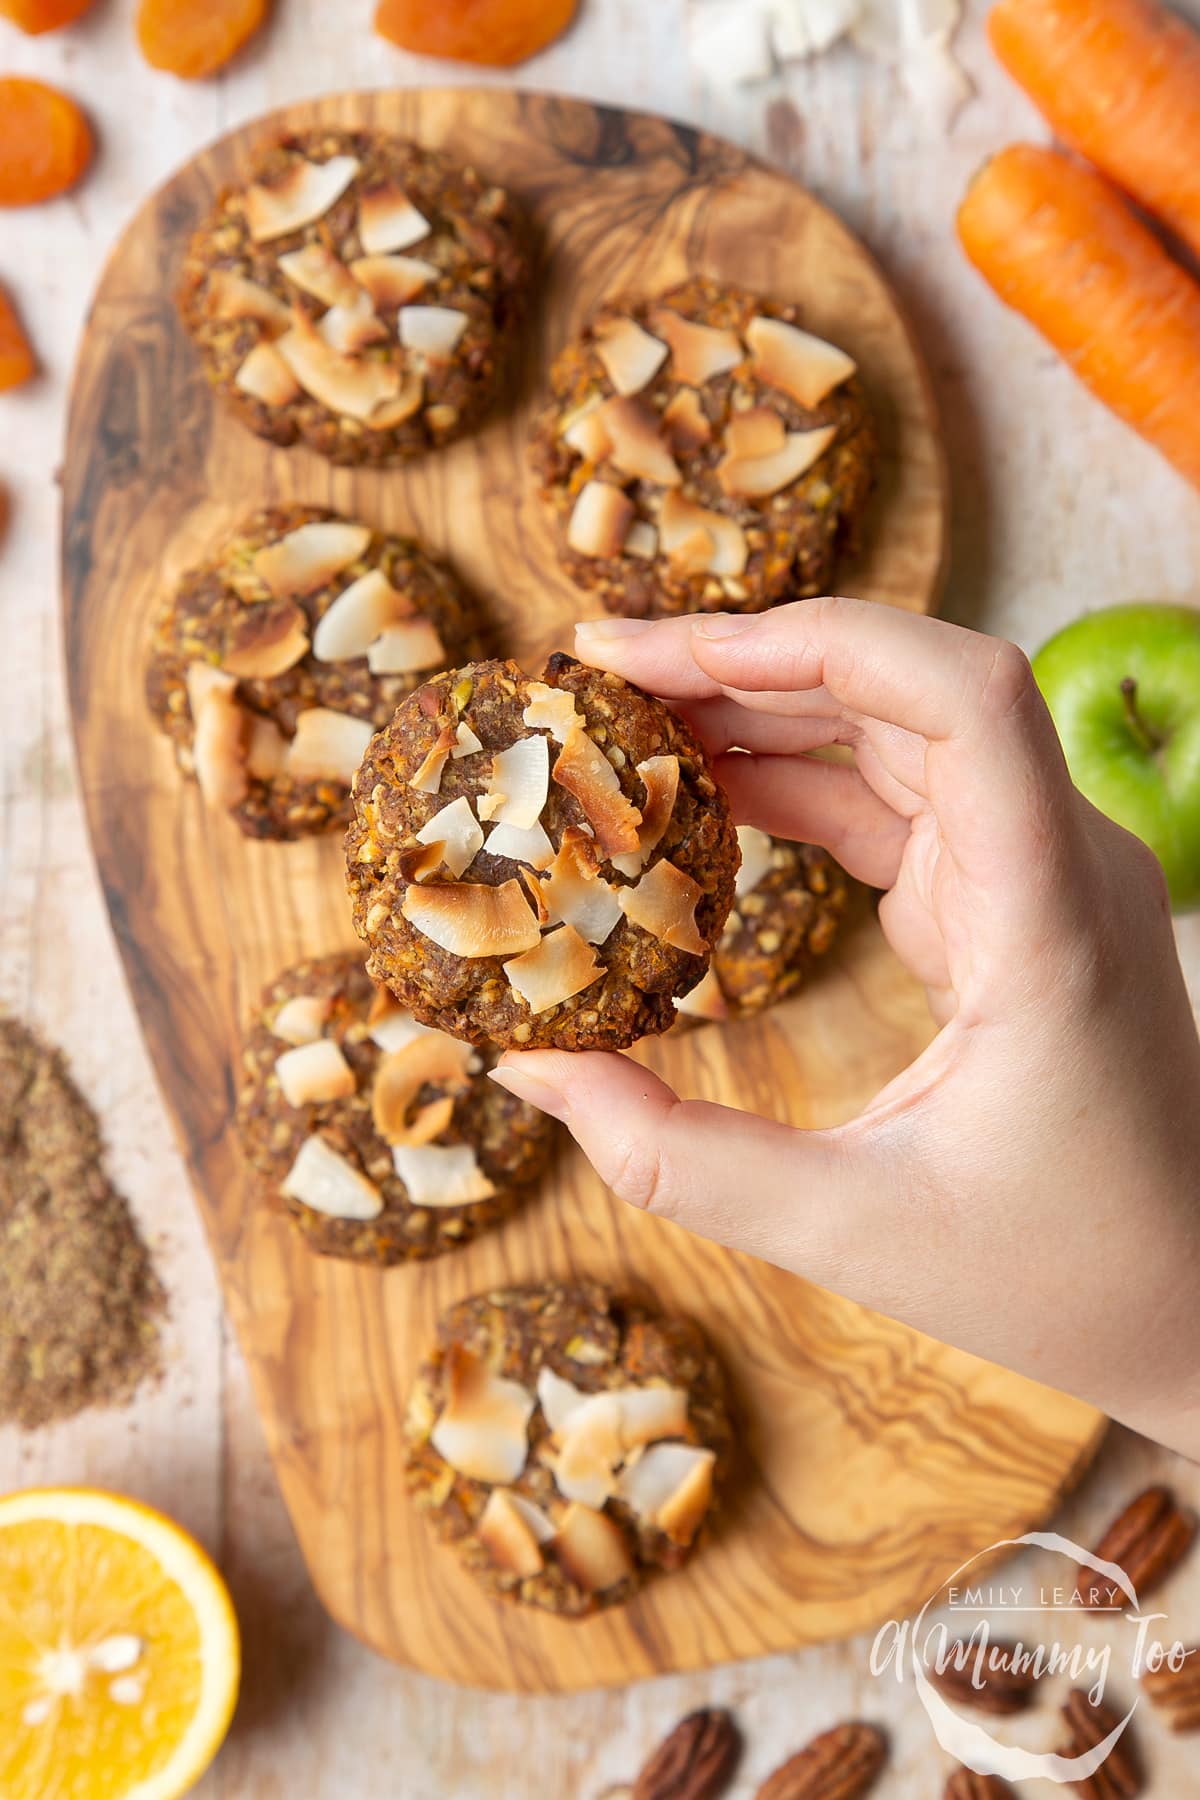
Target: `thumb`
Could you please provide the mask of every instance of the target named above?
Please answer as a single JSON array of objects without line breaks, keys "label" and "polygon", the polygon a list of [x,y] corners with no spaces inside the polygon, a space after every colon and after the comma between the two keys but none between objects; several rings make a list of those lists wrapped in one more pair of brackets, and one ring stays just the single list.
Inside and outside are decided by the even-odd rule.
[{"label": "thumb", "polygon": [[845,1291],[859,1286],[852,1262],[856,1223],[870,1195],[879,1196],[887,1187],[870,1150],[850,1147],[845,1131],[799,1130],[712,1103],[680,1100],[660,1078],[625,1056],[612,1053],[544,1050],[506,1054],[490,1076],[510,1093],[563,1121],[605,1184],[625,1203],[665,1218],[697,1234]]}]

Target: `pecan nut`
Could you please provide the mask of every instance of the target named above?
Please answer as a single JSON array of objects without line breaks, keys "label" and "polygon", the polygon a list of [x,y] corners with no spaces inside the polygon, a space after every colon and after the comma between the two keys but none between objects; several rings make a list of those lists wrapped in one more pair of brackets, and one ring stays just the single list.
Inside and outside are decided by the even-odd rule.
[{"label": "pecan nut", "polygon": [[[1091,1777],[1072,1784],[1086,1800],[1133,1800],[1142,1793],[1144,1784],[1139,1757],[1128,1726],[1103,1763]],[[1105,1705],[1092,1702],[1084,1690],[1074,1689],[1061,1710],[1070,1734],[1068,1742],[1059,1747],[1059,1755],[1077,1758],[1102,1742],[1119,1723],[1118,1715]]]},{"label": "pecan nut", "polygon": [[961,1766],[949,1775],[944,1791],[943,1800],[1016,1800],[1014,1791],[1007,1782],[994,1775],[982,1776]]},{"label": "pecan nut", "polygon": [[[1099,1558],[1121,1566],[1141,1601],[1171,1574],[1191,1546],[1197,1528],[1194,1516],[1179,1506],[1170,1490],[1163,1485],[1146,1489],[1111,1524],[1094,1551]],[[1122,1608],[1127,1599],[1115,1584],[1095,1570],[1081,1564],[1078,1585],[1083,1604],[1091,1609]]]},{"label": "pecan nut", "polygon": [[1164,1663],[1156,1671],[1147,1671],[1142,1678],[1142,1687],[1155,1708],[1163,1713],[1172,1732],[1183,1733],[1200,1730],[1200,1646],[1194,1646],[1185,1653],[1186,1658],[1179,1670],[1173,1670]]},{"label": "pecan nut", "polygon": [[[1018,1646],[997,1641],[989,1645],[986,1655],[979,1657],[969,1643],[958,1640],[950,1647],[945,1668],[930,1667],[926,1671],[929,1681],[949,1700],[997,1716],[1014,1714],[1023,1710],[1030,1704],[1038,1678],[1031,1668],[1018,1661]],[[976,1663],[980,1664],[976,1680]]]},{"label": "pecan nut", "polygon": [[886,1760],[887,1746],[882,1733],[872,1726],[859,1723],[847,1723],[821,1734],[769,1776],[759,1789],[755,1800],[859,1800],[873,1785]]},{"label": "pecan nut", "polygon": [[648,1760],[632,1785],[632,1800],[713,1800],[725,1787],[740,1753],[740,1738],[731,1716],[722,1710],[708,1709],[695,1712],[682,1719]]}]

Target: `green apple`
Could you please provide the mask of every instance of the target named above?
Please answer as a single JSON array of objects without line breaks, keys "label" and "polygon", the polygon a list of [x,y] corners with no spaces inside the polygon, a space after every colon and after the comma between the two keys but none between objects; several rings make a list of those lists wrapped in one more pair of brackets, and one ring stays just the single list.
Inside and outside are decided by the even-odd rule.
[{"label": "green apple", "polygon": [[1092,612],[1054,635],[1033,660],[1033,670],[1059,731],[1074,782],[1094,805],[1142,839],[1161,861],[1176,910],[1200,907],[1200,609],[1164,604],[1122,604]]}]

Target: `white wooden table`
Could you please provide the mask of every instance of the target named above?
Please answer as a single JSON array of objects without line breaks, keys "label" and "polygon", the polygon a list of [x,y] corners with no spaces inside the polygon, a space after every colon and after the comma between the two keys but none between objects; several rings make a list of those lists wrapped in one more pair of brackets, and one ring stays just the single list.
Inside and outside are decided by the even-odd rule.
[{"label": "white wooden table", "polygon": [[[15,291],[45,370],[36,384],[0,399],[0,474],[11,516],[0,550],[3,806],[0,828],[0,997],[62,1044],[106,1125],[114,1176],[135,1205],[171,1293],[166,1380],[124,1413],[87,1415],[51,1433],[0,1433],[0,1488],[61,1480],[112,1485],[166,1508],[208,1543],[230,1578],[246,1635],[245,1695],[229,1743],[198,1793],[210,1800],[589,1800],[629,1776],[679,1713],[709,1701],[736,1707],[750,1746],[734,1796],[747,1800],[768,1770],[818,1730],[853,1715],[880,1720],[892,1730],[895,1756],[880,1793],[908,1800],[938,1795],[947,1764],[911,1691],[870,1677],[864,1640],[613,1693],[531,1702],[451,1690],[380,1661],[325,1620],[306,1579],[266,1457],[241,1361],[225,1322],[212,1267],[125,993],[86,842],[74,778],[59,662],[56,481],[70,366],[89,294],[112,240],[150,188],[211,137],[282,102],[331,89],[472,79],[470,70],[404,57],[369,32],[372,0],[277,0],[273,25],[225,77],[190,87],[144,68],[132,39],[133,0],[99,0],[92,17],[68,32],[28,41],[0,21],[0,68],[55,80],[85,100],[99,130],[98,165],[76,194],[45,207],[0,214],[0,278]],[[685,0],[587,0],[569,37],[519,72],[524,84],[652,108],[723,131],[783,164],[828,200],[873,245],[901,291],[924,342],[942,407],[954,485],[953,571],[947,613],[1012,637],[1030,649],[1084,607],[1139,596],[1180,597],[1200,584],[1200,499],[1083,393],[1027,329],[995,303],[955,250],[952,211],[972,169],[1004,140],[1045,134],[1032,109],[989,61],[976,5],[959,44],[978,91],[950,136],[908,104],[895,74],[842,48],[761,88],[710,91],[687,61]],[[1200,1470],[1118,1432],[1059,1524],[1084,1541],[1153,1473],[1200,1503]],[[1139,1723],[1161,1800],[1200,1792],[1198,1740],[1175,1742],[1143,1711]],[[1200,1555],[1171,1586],[1169,1632],[1200,1638]],[[1194,994],[1200,991],[1200,918],[1178,933]]]}]

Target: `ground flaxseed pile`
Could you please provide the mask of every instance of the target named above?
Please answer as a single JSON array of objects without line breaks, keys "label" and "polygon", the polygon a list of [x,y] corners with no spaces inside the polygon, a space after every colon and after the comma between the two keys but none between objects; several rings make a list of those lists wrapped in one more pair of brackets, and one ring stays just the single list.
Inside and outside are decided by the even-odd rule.
[{"label": "ground flaxseed pile", "polygon": [[121,1404],[159,1365],[159,1325],[166,1298],[124,1199],[110,1185],[101,1165],[101,1142],[97,1119],[69,1076],[62,1054],[40,1043],[18,1020],[0,1015],[0,1420],[29,1428],[54,1423],[90,1406]]}]

